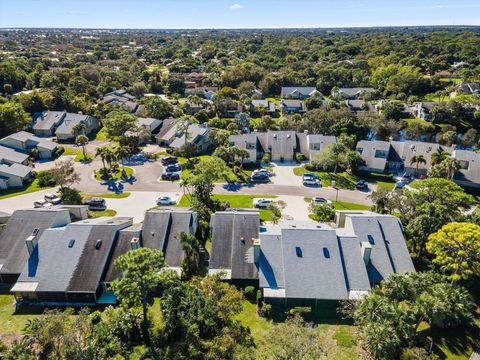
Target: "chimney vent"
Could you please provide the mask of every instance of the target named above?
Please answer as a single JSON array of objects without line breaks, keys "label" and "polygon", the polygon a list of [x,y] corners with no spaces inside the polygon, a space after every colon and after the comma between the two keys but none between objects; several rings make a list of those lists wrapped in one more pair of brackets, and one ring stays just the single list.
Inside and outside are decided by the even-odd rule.
[{"label": "chimney vent", "polygon": [[139,238],[137,237],[133,237],[130,243],[132,251],[133,250],[138,249],[140,246]]},{"label": "chimney vent", "polygon": [[29,255],[30,256],[31,256],[34,250],[37,243],[36,235],[33,235],[33,234],[26,238],[25,242]]},{"label": "chimney vent", "polygon": [[371,243],[367,241],[363,241],[361,244],[361,250],[362,256],[366,266],[370,263],[370,259],[372,247]]}]

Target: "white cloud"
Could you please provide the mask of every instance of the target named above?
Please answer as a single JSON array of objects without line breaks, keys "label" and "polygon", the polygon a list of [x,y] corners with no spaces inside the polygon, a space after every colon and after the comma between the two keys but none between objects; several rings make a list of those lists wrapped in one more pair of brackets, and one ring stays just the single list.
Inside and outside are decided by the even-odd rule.
[{"label": "white cloud", "polygon": [[239,10],[243,8],[243,6],[237,3],[231,5],[228,7],[232,10]]}]

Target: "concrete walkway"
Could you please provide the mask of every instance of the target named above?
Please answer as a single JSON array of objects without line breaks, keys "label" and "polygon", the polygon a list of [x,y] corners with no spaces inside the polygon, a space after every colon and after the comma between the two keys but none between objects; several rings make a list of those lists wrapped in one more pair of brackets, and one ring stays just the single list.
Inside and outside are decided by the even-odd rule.
[{"label": "concrete walkway", "polygon": [[308,206],[309,204],[305,201],[303,196],[295,196],[283,195],[274,200],[283,201],[286,205],[284,209],[282,209],[282,219],[286,220],[305,221],[311,220],[308,216],[309,214]]}]

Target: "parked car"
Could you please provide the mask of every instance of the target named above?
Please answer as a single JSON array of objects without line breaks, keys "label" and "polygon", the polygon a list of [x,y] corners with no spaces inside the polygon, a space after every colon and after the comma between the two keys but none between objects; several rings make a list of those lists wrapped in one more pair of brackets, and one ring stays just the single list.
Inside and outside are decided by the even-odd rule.
[{"label": "parked car", "polygon": [[401,189],[405,187],[408,184],[402,181],[397,181],[397,183],[395,185],[395,189]]},{"label": "parked car", "polygon": [[161,159],[161,161],[162,165],[174,164],[178,162],[177,158],[174,156],[168,156]]},{"label": "parked car", "polygon": [[252,174],[250,178],[251,181],[254,182],[269,182],[270,180],[269,176],[264,174],[256,173],[258,174]]},{"label": "parked car", "polygon": [[332,206],[332,201],[326,199],[321,197],[313,197],[312,199],[312,203],[319,204],[324,204],[330,206]]},{"label": "parked car", "polygon": [[165,167],[166,172],[178,172],[182,170],[182,166],[178,164],[170,164]]},{"label": "parked car", "polygon": [[272,199],[256,198],[258,199],[254,199],[253,204],[255,208],[266,208],[273,203],[273,201]]},{"label": "parked car", "polygon": [[303,174],[303,179],[308,178],[320,179],[319,178],[319,176],[313,173],[307,172]]},{"label": "parked car", "polygon": [[404,173],[400,179],[400,181],[406,184],[410,183],[413,179],[413,175],[408,173]]},{"label": "parked car", "polygon": [[48,207],[52,205],[51,203],[46,200],[38,200],[36,201],[35,201],[33,205],[34,205],[34,208]]},{"label": "parked car", "polygon": [[321,186],[321,184],[320,180],[316,177],[304,177],[303,180],[303,185],[314,186]]},{"label": "parked car", "polygon": [[263,169],[256,169],[251,173],[254,174],[261,174],[269,176],[271,176],[271,172],[267,169],[261,168]]},{"label": "parked car", "polygon": [[361,179],[356,182],[356,188],[360,190],[366,189],[369,186],[366,183],[366,181],[362,179]]},{"label": "parked car", "polygon": [[180,179],[180,175],[176,172],[166,172],[161,175],[162,180],[176,180]]},{"label": "parked car", "polygon": [[106,209],[106,203],[105,199],[101,198],[93,198],[89,200],[84,202],[85,205],[88,205],[89,209],[89,210],[96,211],[101,211]]},{"label": "parked car", "polygon": [[164,196],[157,198],[156,203],[158,205],[175,205],[176,203],[176,201],[171,199],[171,198],[167,196]]},{"label": "parked car", "polygon": [[60,197],[59,197],[55,194],[46,194],[44,197],[45,200],[50,203],[54,205],[57,205],[61,203],[62,201]]}]

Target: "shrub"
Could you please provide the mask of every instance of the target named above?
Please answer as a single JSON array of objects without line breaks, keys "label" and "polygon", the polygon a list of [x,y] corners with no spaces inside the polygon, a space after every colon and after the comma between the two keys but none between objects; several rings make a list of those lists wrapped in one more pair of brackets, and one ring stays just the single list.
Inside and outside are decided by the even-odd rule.
[{"label": "shrub", "polygon": [[273,313],[271,305],[264,302],[262,302],[262,304],[260,308],[259,309],[259,315],[262,317],[267,318],[271,318]]},{"label": "shrub", "polygon": [[297,162],[301,162],[307,159],[305,155],[302,153],[299,152],[295,153],[295,159]]},{"label": "shrub", "polygon": [[65,148],[61,146],[57,147],[57,148],[53,154],[53,157],[56,158],[60,157],[65,151]]},{"label": "shrub", "polygon": [[81,205],[82,203],[82,197],[80,191],[76,189],[72,188],[62,188],[64,189],[60,189],[61,198],[64,204],[71,205]]},{"label": "shrub", "polygon": [[270,163],[271,159],[271,154],[267,152],[268,153],[265,153],[262,159],[262,162],[267,164]]},{"label": "shrub", "polygon": [[255,295],[255,287],[253,286],[246,286],[244,290],[244,294],[247,299],[253,299]]},{"label": "shrub", "polygon": [[440,358],[437,355],[433,354],[429,354],[428,351],[423,348],[418,347],[414,347],[412,348],[408,348],[404,350],[403,351],[400,358],[402,360],[436,360]]},{"label": "shrub", "polygon": [[53,178],[52,173],[48,171],[41,171],[37,173],[36,172],[36,177],[38,184],[39,187],[48,187],[55,186],[55,182]]},{"label": "shrub", "polygon": [[327,205],[323,204],[311,204],[310,209],[312,212],[312,217],[315,221],[322,222],[326,222],[331,221],[334,219],[335,213],[334,209],[331,207]]}]

